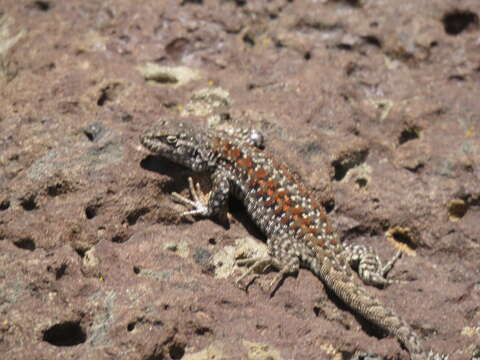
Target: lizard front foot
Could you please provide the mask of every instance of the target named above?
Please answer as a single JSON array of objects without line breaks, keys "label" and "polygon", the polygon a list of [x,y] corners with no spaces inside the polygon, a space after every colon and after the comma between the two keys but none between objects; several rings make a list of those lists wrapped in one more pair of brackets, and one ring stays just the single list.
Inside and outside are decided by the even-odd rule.
[{"label": "lizard front foot", "polygon": [[172,195],[176,200],[185,205],[189,206],[193,208],[192,210],[185,211],[181,213],[181,216],[196,215],[205,216],[209,216],[208,201],[210,196],[210,192],[206,194],[201,190],[199,182],[198,184],[197,182],[195,187],[192,177],[188,177],[189,188],[193,201],[181,195],[176,192],[173,192]]}]

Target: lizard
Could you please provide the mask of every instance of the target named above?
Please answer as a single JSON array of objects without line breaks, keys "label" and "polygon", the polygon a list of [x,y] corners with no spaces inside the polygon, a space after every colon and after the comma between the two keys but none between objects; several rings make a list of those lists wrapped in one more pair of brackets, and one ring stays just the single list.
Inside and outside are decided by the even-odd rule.
[{"label": "lizard", "polygon": [[141,144],[152,153],[184,166],[195,172],[208,172],[213,186],[208,196],[202,196],[200,186],[195,187],[190,177],[188,182],[193,201],[173,192],[174,197],[192,208],[181,214],[208,217],[219,215],[225,209],[230,194],[242,201],[250,217],[267,238],[268,255],[240,260],[239,263],[248,265],[247,270],[236,280],[239,281],[259,267],[272,267],[278,270],[269,288],[274,290],[286,276],[296,274],[301,267],[310,270],[347,306],[362,317],[394,336],[408,350],[411,360],[447,360],[448,356],[425,350],[419,337],[409,324],[392,310],[384,305],[363,286],[355,280],[351,267],[356,263],[360,278],[367,284],[382,286],[395,282],[385,277],[400,255],[399,251],[384,267],[377,255],[367,246],[343,246],[330,221],[323,206],[316,200],[301,180],[300,176],[285,164],[263,151],[264,143],[263,134],[257,130],[229,128],[225,130],[211,129],[188,123],[163,121],[160,126],[139,136]]}]

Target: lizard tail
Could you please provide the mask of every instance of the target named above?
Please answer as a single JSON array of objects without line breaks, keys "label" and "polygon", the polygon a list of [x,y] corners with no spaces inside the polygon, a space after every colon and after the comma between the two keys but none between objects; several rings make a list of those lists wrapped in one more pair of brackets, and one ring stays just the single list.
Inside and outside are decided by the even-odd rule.
[{"label": "lizard tail", "polygon": [[329,288],[331,288],[338,297],[353,310],[370,322],[373,323],[396,337],[405,347],[408,351],[412,360],[435,360],[446,359],[442,356],[426,352],[423,348],[421,344],[418,336],[412,328],[392,310],[384,306],[377,298],[370,294],[363,288],[355,283],[351,277],[341,269],[336,269],[334,264],[324,258],[317,274]]}]

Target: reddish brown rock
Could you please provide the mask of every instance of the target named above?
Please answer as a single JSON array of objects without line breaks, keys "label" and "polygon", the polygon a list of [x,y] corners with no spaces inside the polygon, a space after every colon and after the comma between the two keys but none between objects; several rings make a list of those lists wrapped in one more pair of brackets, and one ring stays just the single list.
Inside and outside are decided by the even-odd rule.
[{"label": "reddish brown rock", "polygon": [[356,351],[407,360],[408,355],[392,337],[387,337],[354,315],[326,292],[319,280],[306,271],[288,279],[272,299],[261,288],[274,274],[250,284],[246,293],[233,284],[240,269],[229,269],[242,239],[249,235],[263,240],[234,201],[229,229],[208,219],[191,223],[178,217],[179,205],[167,194],[186,190],[188,171],[139,151],[138,136],[160,119],[187,117],[191,121],[216,123],[226,120],[263,129],[268,149],[294,166],[330,213],[343,241],[370,244],[386,259],[399,247],[407,252],[390,275],[407,283],[371,290],[415,327],[428,347],[450,355],[450,360],[479,358],[480,250],[480,94],[479,9],[477,0],[443,1],[227,1],[26,1],[3,0],[0,5],[0,353],[7,359],[87,358],[92,359],[160,359],[225,358],[324,359],[341,353],[347,358]]}]

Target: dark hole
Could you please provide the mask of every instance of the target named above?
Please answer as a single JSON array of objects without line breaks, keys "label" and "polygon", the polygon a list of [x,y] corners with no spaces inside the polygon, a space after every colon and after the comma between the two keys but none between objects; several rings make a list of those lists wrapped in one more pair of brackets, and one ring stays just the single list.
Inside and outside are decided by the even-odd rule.
[{"label": "dark hole", "polygon": [[329,213],[333,211],[335,207],[335,203],[334,200],[330,200],[332,201],[329,201],[324,204],[323,205],[325,209],[326,212]]},{"label": "dark hole", "polygon": [[206,327],[202,327],[195,329],[195,334],[201,336],[205,335],[206,334],[212,333],[212,330],[210,328]]},{"label": "dark hole", "polygon": [[52,197],[53,197],[57,196],[66,192],[65,186],[63,184],[59,183],[52,185],[47,187],[47,194]]},{"label": "dark hole", "polygon": [[67,268],[67,264],[66,263],[62,263],[60,267],[58,267],[55,271],[55,276],[56,280],[60,279],[65,273]]},{"label": "dark hole", "polygon": [[159,72],[153,75],[152,75],[147,78],[147,81],[151,81],[162,84],[176,84],[180,81],[179,80],[175,75],[168,72]]},{"label": "dark hole", "polygon": [[191,4],[203,5],[203,0],[184,0],[181,2],[181,6],[183,6],[190,3]]},{"label": "dark hole", "polygon": [[472,25],[478,25],[479,20],[478,15],[472,12],[467,10],[463,11],[457,10],[450,13],[448,13],[443,17],[442,22],[446,33],[453,36],[458,35]]},{"label": "dark hole", "polygon": [[450,216],[457,218],[461,218],[465,216],[468,210],[468,206],[465,202],[460,200],[461,201],[456,201],[451,203],[449,206],[449,212]]},{"label": "dark hole", "polygon": [[308,51],[304,53],[304,59],[307,61],[311,59],[311,53],[312,52]]},{"label": "dark hole", "polygon": [[359,178],[355,180],[356,184],[361,188],[366,186],[367,184],[367,180],[364,178]]},{"label": "dark hole", "polygon": [[122,113],[121,117],[120,118],[122,122],[128,122],[132,121],[133,117],[131,114],[127,113]]},{"label": "dark hole", "polygon": [[23,209],[27,211],[38,209],[38,207],[35,200],[35,196],[33,195],[31,195],[22,199],[21,199],[20,203]]},{"label": "dark hole", "polygon": [[276,39],[274,43],[274,46],[279,49],[282,48],[286,47],[285,46],[284,43],[280,40]]},{"label": "dark hole", "polygon": [[48,11],[50,8],[50,3],[46,1],[36,1],[35,0],[34,5],[38,10],[43,11]]},{"label": "dark hole", "polygon": [[0,202],[0,211],[2,211],[7,210],[10,206],[10,201],[8,200],[2,200],[4,201]]},{"label": "dark hole", "polygon": [[89,249],[80,248],[76,248],[75,250],[78,255],[82,258],[86,257],[85,256],[85,254],[88,250]]},{"label": "dark hole", "polygon": [[337,181],[339,181],[344,178],[347,173],[349,169],[345,166],[342,165],[340,161],[334,161],[333,164],[335,171],[334,179]]},{"label": "dark hole", "polygon": [[126,237],[123,235],[114,235],[111,240],[112,242],[117,243],[124,243],[126,241]]},{"label": "dark hole", "polygon": [[101,94],[97,100],[97,105],[99,106],[103,106],[107,100],[109,100],[108,94],[106,90],[104,88],[101,92]]},{"label": "dark hole", "polygon": [[255,44],[255,42],[253,38],[250,34],[249,35],[248,33],[243,36],[243,41],[247,44],[253,47]]},{"label": "dark hole", "polygon": [[136,323],[134,322],[132,322],[128,324],[127,327],[127,331],[131,332],[132,331],[136,328],[135,327]]},{"label": "dark hole", "polygon": [[148,213],[150,209],[146,208],[138,208],[140,209],[136,209],[129,213],[126,218],[129,225],[134,225],[140,217]]},{"label": "dark hole", "polygon": [[336,48],[340,50],[349,51],[351,51],[353,47],[351,46],[353,45],[342,43],[338,44],[337,44]]},{"label": "dark hole", "polygon": [[415,243],[414,244],[410,236],[407,232],[399,231],[394,231],[392,234],[393,237],[395,241],[405,244],[411,248],[414,249],[417,247]]},{"label": "dark hole", "polygon": [[369,44],[379,48],[381,48],[381,42],[377,37],[372,35],[367,35],[369,36],[364,36],[363,38],[367,44]]},{"label": "dark hole", "polygon": [[179,344],[175,343],[169,348],[169,354],[172,359],[177,360],[175,359],[180,359],[184,356],[185,352],[185,347],[183,344]]},{"label": "dark hole", "polygon": [[399,140],[399,144],[401,145],[409,141],[419,138],[420,129],[417,127],[409,127],[411,128],[404,129],[400,135]]},{"label": "dark hole", "polygon": [[466,80],[465,77],[466,76],[455,74],[457,75],[450,75],[448,78],[448,80],[453,80],[461,82]]},{"label": "dark hole", "polygon": [[361,1],[359,0],[344,0],[347,4],[353,7],[361,7]]},{"label": "dark hole", "polygon": [[87,219],[91,219],[95,217],[97,214],[97,212],[98,206],[94,205],[90,205],[85,208],[85,214]]},{"label": "dark hole", "polygon": [[47,267],[47,271],[52,273],[55,275],[55,279],[58,280],[66,273],[66,270],[68,266],[66,262],[64,262],[58,267],[53,267],[49,265]]},{"label": "dark hole", "polygon": [[133,272],[138,275],[139,274],[141,270],[138,266],[134,266],[133,268]]},{"label": "dark hole", "polygon": [[421,163],[419,163],[414,166],[405,166],[405,168],[409,171],[413,173],[419,173],[425,166],[425,164]]},{"label": "dark hole", "polygon": [[171,102],[167,102],[163,103],[163,106],[168,109],[172,109],[178,106],[178,103],[173,101]]},{"label": "dark hole", "polygon": [[73,346],[78,345],[86,341],[86,334],[84,330],[80,326],[79,322],[68,321],[58,324],[54,325],[44,332],[43,336],[43,340],[55,346]]},{"label": "dark hole", "polygon": [[334,175],[334,179],[337,181],[341,181],[345,177],[349,170],[363,163],[366,159],[368,155],[368,150],[359,151],[353,152],[339,159],[333,161],[332,164],[335,170]]},{"label": "dark hole", "polygon": [[14,245],[19,248],[21,249],[33,251],[36,247],[35,243],[33,240],[33,239],[26,237],[28,238],[23,238],[19,239],[16,241],[14,241]]}]

